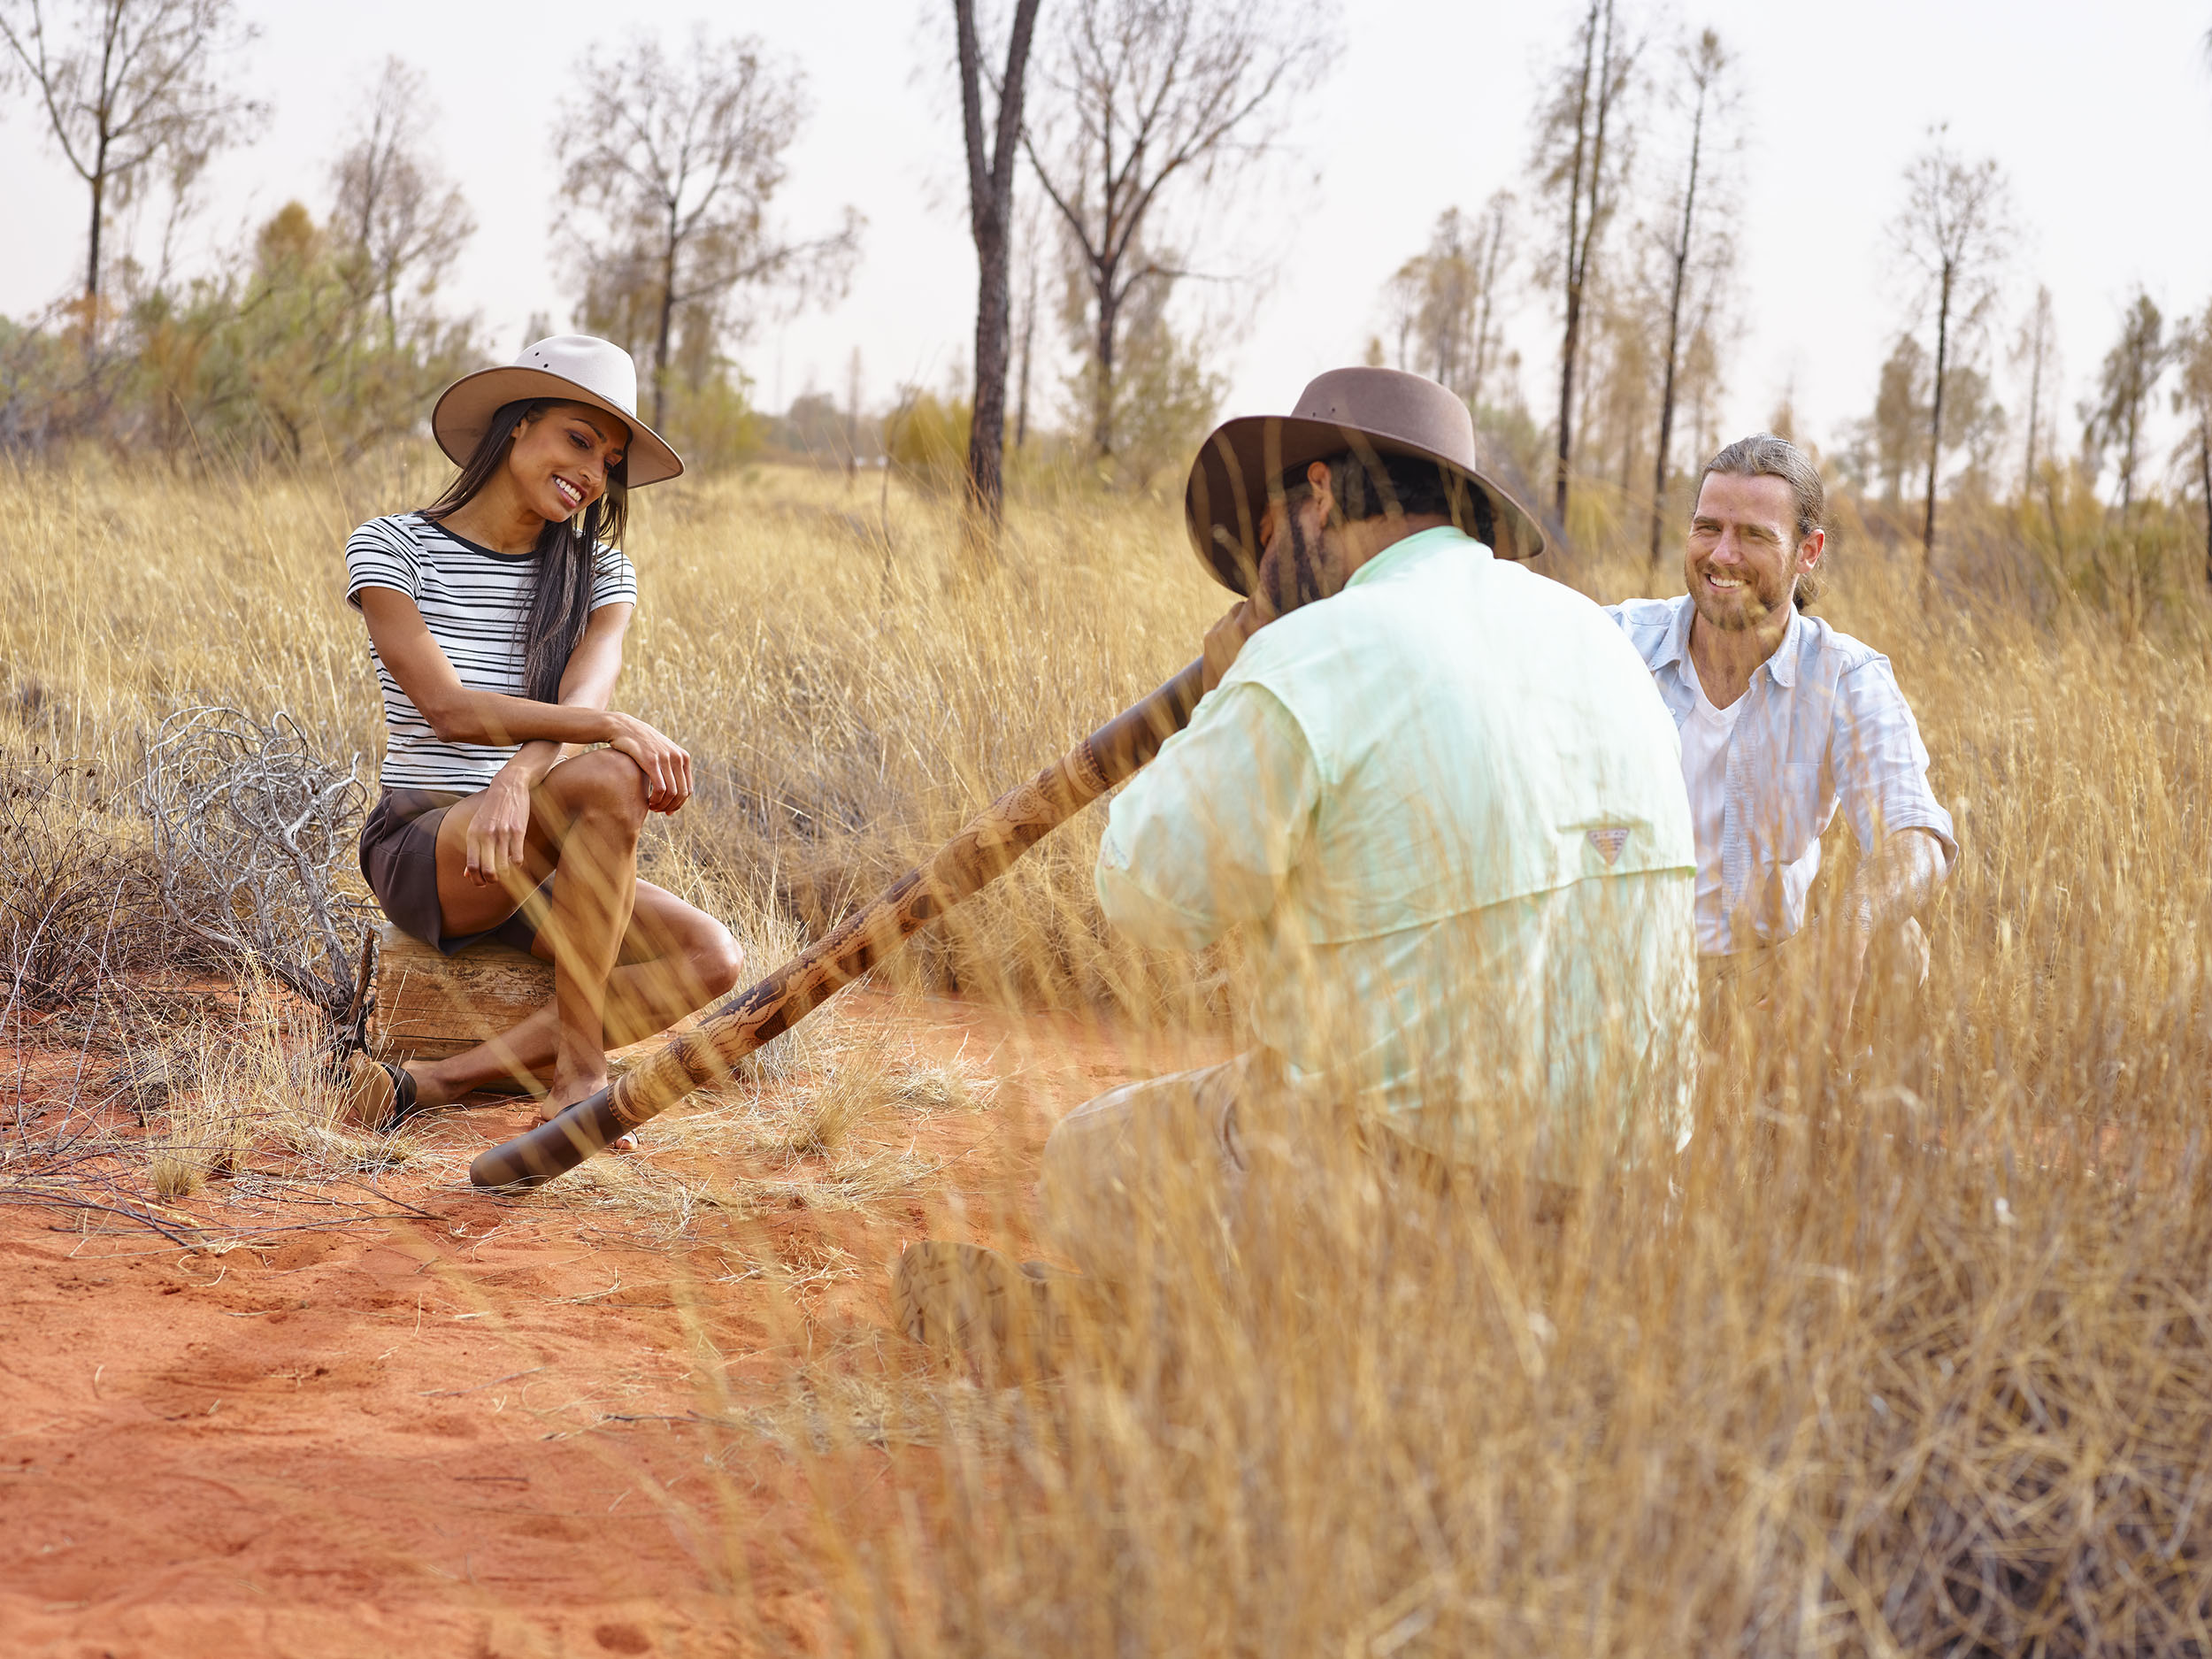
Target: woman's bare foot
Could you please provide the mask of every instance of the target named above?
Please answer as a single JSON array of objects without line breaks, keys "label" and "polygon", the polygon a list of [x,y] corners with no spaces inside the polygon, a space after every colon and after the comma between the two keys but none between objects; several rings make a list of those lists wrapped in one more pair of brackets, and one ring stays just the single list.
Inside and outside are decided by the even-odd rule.
[{"label": "woman's bare foot", "polygon": [[466,1089],[455,1087],[444,1079],[436,1063],[415,1060],[402,1062],[403,1068],[415,1081],[419,1110],[434,1110],[452,1105],[466,1093]]},{"label": "woman's bare foot", "polygon": [[[543,1123],[551,1121],[570,1106],[588,1098],[607,1087],[609,1079],[603,1072],[595,1078],[565,1081],[557,1077],[554,1086],[541,1102],[540,1121]],[[611,1149],[619,1153],[635,1150],[638,1144],[635,1133],[626,1133],[611,1143]]]}]

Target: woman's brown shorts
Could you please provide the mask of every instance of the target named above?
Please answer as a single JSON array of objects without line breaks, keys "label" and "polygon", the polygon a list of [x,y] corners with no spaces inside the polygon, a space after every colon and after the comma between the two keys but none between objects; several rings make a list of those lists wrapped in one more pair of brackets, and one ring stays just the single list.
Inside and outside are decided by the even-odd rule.
[{"label": "woman's brown shorts", "polygon": [[541,916],[549,899],[550,878],[526,903],[494,928],[457,937],[445,937],[437,886],[436,845],[440,826],[447,810],[467,797],[462,793],[388,787],[381,792],[361,832],[358,857],[364,876],[387,918],[403,931],[449,955],[480,941],[491,941],[529,952],[539,929],[530,917]]}]

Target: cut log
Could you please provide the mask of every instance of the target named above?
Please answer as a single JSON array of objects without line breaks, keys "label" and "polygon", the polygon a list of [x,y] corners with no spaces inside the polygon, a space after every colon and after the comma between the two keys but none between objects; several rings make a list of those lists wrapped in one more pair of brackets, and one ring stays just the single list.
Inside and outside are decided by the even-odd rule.
[{"label": "cut log", "polygon": [[473,945],[449,957],[387,923],[380,932],[369,1037],[372,1052],[386,1060],[440,1060],[463,1051],[511,1026],[552,999],[553,966],[523,952],[491,942]]},{"label": "cut log", "polygon": [[[554,989],[554,966],[503,944],[480,943],[448,956],[387,923],[379,931],[372,1004],[365,1034],[370,1053],[385,1061],[440,1060],[470,1048],[515,1025],[551,1000]],[[611,1073],[618,1077],[658,1044],[658,1036],[609,1053]],[[518,1076],[503,1085],[488,1086],[482,1093],[544,1093],[541,1080]],[[688,1030],[699,1022],[695,1013],[679,1022],[676,1030]]]}]

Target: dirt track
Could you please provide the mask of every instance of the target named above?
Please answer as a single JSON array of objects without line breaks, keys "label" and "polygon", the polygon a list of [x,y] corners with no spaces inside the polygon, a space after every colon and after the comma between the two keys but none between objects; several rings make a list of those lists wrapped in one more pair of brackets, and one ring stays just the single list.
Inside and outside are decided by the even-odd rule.
[{"label": "dirt track", "polygon": [[808,1564],[812,1516],[803,1476],[770,1427],[796,1365],[890,1377],[918,1360],[886,1326],[886,1263],[925,1232],[1006,1236],[1049,1123],[1076,1101],[1127,1073],[1119,1048],[1094,1033],[1000,1022],[946,1003],[895,1006],[864,995],[843,1014],[844,1040],[992,1057],[989,1109],[887,1112],[856,1133],[852,1157],[902,1157],[934,1175],[858,1198],[810,1181],[809,1160],[735,1155],[712,1134],[657,1135],[641,1156],[706,1200],[686,1227],[563,1184],[522,1201],[478,1195],[454,1177],[462,1157],[526,1121],[513,1103],[452,1114],[426,1135],[423,1157],[356,1186],[293,1188],[243,1214],[218,1181],[173,1215],[211,1229],[197,1250],[96,1215],[0,1204],[5,1341],[0,1348],[0,1650],[12,1655],[498,1655],[772,1651],[818,1647],[827,1614]]}]

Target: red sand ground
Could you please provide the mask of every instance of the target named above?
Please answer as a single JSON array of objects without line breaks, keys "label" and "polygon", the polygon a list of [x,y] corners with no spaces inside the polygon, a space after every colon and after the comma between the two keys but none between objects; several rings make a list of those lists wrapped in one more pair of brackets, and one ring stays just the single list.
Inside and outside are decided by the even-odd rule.
[{"label": "red sand ground", "polygon": [[[207,1229],[196,1250],[100,1214],[0,1203],[0,1655],[99,1655],[641,1654],[810,1649],[831,1628],[808,1557],[814,1518],[799,1465],[746,1419],[789,1400],[790,1368],[803,1357],[898,1369],[918,1357],[887,1329],[887,1263],[913,1238],[964,1229],[979,1237],[1024,1203],[1043,1135],[1060,1111],[1128,1074],[1122,1049],[1094,1031],[862,995],[841,1013],[843,1036],[937,1056],[991,1053],[999,1083],[989,1110],[884,1113],[857,1140],[956,1161],[933,1179],[846,1210],[796,1198],[749,1214],[709,1209],[672,1244],[665,1224],[556,1185],[525,1200],[489,1196],[403,1165],[354,1186],[301,1187],[245,1214],[219,1183],[159,1214]],[[697,1139],[657,1149],[649,1133],[643,1156],[705,1180],[802,1175]],[[526,1108],[509,1102],[450,1115],[431,1138],[463,1156],[526,1125]]]}]

